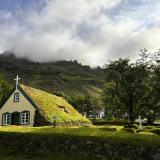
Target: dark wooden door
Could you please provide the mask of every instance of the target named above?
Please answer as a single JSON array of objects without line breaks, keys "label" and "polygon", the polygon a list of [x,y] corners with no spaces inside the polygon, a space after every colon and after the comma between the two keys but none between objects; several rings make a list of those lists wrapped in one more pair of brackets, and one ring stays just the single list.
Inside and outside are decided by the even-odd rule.
[{"label": "dark wooden door", "polygon": [[20,125],[20,113],[18,112],[14,112],[16,113],[12,113],[11,122],[12,125]]}]

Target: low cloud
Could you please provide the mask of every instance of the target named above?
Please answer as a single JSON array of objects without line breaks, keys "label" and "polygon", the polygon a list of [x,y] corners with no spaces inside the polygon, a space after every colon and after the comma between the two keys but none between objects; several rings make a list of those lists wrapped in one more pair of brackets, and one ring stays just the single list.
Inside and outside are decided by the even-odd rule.
[{"label": "low cloud", "polygon": [[12,11],[3,9],[0,10],[0,52],[7,50],[11,50],[19,57],[25,57],[34,61],[38,61],[40,62],[76,59],[84,64],[88,64],[93,66],[98,65],[104,65],[108,59],[113,59],[121,57],[128,57],[135,59],[140,48],[155,49],[160,48],[159,41],[160,43],[160,12],[158,8],[160,4],[158,0],[147,1],[142,0],[138,1],[120,0],[67,0],[40,0],[44,2],[37,7],[36,5],[32,5],[24,10],[19,5],[16,11]]}]

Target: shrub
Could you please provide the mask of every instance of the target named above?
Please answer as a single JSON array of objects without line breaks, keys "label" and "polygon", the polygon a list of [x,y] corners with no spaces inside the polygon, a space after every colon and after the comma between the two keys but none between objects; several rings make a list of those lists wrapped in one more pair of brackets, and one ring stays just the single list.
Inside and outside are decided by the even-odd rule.
[{"label": "shrub", "polygon": [[158,135],[160,135],[160,129],[158,128],[154,128],[156,129],[150,129],[149,131]]},{"label": "shrub", "polygon": [[120,130],[131,133],[136,133],[136,129],[132,128],[126,128],[126,127]]},{"label": "shrub", "polygon": [[92,123],[95,125],[126,125],[129,123],[125,120],[105,120],[107,119],[98,120],[92,119]]},{"label": "shrub", "polygon": [[108,131],[115,132],[118,130],[115,128],[100,128],[100,130],[104,131]]}]

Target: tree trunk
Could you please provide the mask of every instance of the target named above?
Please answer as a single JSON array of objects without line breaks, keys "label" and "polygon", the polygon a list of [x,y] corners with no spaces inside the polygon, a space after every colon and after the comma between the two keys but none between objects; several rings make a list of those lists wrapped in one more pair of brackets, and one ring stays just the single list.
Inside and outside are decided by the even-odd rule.
[{"label": "tree trunk", "polygon": [[149,125],[153,125],[153,124],[155,120],[155,115],[153,114],[149,114],[147,117],[147,124]]},{"label": "tree trunk", "polygon": [[133,107],[128,107],[128,127],[132,128],[133,126],[134,121],[133,112]]}]

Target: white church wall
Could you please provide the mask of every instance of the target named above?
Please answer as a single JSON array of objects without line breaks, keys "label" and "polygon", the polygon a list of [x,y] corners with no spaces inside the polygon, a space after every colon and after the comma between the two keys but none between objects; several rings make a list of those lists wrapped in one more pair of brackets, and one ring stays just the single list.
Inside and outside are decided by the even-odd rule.
[{"label": "white church wall", "polygon": [[[33,126],[34,123],[35,109],[32,105],[24,96],[19,90],[15,90],[13,94],[10,97],[5,103],[1,109],[0,110],[0,125],[2,125],[2,114],[8,112],[10,113],[17,112],[29,111],[30,113],[30,124],[27,126]],[[19,93],[19,102],[14,102],[14,93]]]}]

